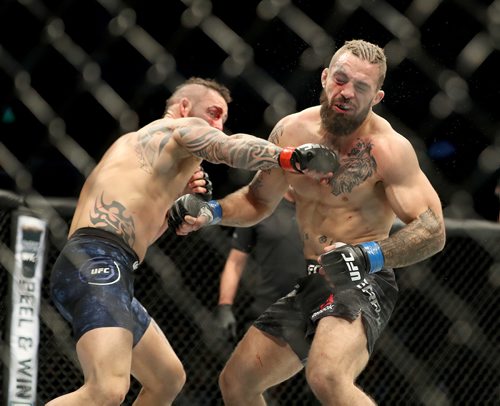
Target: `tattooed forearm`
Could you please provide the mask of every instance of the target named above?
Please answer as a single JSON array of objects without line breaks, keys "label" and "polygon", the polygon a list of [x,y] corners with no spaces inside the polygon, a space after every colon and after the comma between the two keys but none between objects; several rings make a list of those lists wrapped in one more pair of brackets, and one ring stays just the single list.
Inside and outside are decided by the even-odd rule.
[{"label": "tattooed forearm", "polygon": [[445,231],[443,222],[430,208],[416,219],[388,238],[379,242],[383,252],[386,266],[394,268],[407,266],[423,260],[438,252],[443,248],[445,241]]},{"label": "tattooed forearm", "polygon": [[180,137],[184,146],[194,155],[213,163],[224,163],[233,167],[250,170],[269,169],[278,167],[278,158],[281,148],[265,140],[246,134],[236,134],[231,136],[227,136],[221,132],[215,129],[201,128],[193,129],[189,127],[179,129]]},{"label": "tattooed forearm", "polygon": [[101,194],[100,198],[97,198],[95,202],[93,211],[89,215],[91,223],[96,227],[113,233],[121,237],[131,248],[135,242],[135,226],[132,216],[127,217],[124,213],[126,209],[121,203],[114,201],[108,204],[104,203],[103,194]]}]

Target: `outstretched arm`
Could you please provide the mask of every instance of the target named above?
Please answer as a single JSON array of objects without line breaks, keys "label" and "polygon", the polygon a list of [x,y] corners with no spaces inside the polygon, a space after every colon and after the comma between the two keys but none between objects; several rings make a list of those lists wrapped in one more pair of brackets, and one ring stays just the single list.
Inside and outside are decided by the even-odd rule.
[{"label": "outstretched arm", "polygon": [[267,169],[279,167],[279,154],[283,149],[265,140],[246,134],[236,134],[229,136],[218,130],[209,126],[201,125],[191,125],[193,126],[179,127],[176,132],[178,133],[177,141],[189,152],[198,157],[213,163],[224,163],[230,166],[240,168],[251,170]]},{"label": "outstretched arm", "polygon": [[251,183],[228,195],[221,200],[206,202],[191,195],[185,195],[176,200],[169,212],[169,227],[176,230],[177,235],[186,235],[208,225],[219,223],[223,225],[242,227],[247,227],[255,224],[271,214],[288,188],[288,184],[282,171],[277,169],[274,170],[258,171]]},{"label": "outstretched arm", "polygon": [[[236,164],[248,169],[260,169],[251,183],[221,200],[204,203],[190,196],[183,196],[175,202],[169,214],[169,226],[176,229],[177,234],[185,235],[204,226],[219,223],[226,225],[244,227],[253,225],[269,215],[274,209],[288,188],[288,184],[283,171],[302,173],[324,184],[328,184],[339,166],[337,154],[321,144],[305,144],[294,147],[279,147],[272,143],[244,134],[239,134],[228,137],[219,131],[214,129],[195,130],[183,128],[179,133],[185,148],[195,155],[213,162],[223,162],[233,166]],[[277,127],[281,136],[276,136],[276,129],[271,133],[270,140],[284,144],[282,124],[278,123]],[[277,158],[273,154],[278,151]]]},{"label": "outstretched arm", "polygon": [[290,147],[282,148],[270,142],[248,134],[236,134],[229,136],[218,130],[209,126],[205,124],[178,127],[174,132],[175,139],[184,149],[193,155],[213,163],[223,163],[233,167],[251,170],[263,170],[277,168],[292,172],[305,174],[310,177],[327,183],[331,178],[338,167],[338,159],[334,152],[322,145],[316,144],[306,144],[296,147]]}]

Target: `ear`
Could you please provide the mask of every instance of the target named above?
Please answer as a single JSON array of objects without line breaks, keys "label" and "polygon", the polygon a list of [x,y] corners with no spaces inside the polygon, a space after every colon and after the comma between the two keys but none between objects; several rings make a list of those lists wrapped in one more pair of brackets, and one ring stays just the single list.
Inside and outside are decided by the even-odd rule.
[{"label": "ear", "polygon": [[385,95],[385,92],[383,90],[379,90],[373,100],[372,105],[373,106],[377,104],[382,100]]},{"label": "ear", "polygon": [[181,117],[188,117],[189,115],[189,113],[192,107],[192,105],[189,99],[184,97],[180,100],[179,106],[180,112]]},{"label": "ear", "polygon": [[323,88],[325,88],[328,75],[329,70],[327,69],[329,68],[324,68],[321,75],[321,83]]}]

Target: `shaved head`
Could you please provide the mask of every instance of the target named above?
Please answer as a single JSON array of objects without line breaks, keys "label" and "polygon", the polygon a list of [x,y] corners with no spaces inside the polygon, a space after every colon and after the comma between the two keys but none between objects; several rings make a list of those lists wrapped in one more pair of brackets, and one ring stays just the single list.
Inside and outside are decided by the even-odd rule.
[{"label": "shaved head", "polygon": [[232,99],[228,88],[212,79],[204,79],[197,77],[192,77],[180,85],[179,85],[171,96],[166,102],[166,112],[171,105],[179,102],[184,97],[196,102],[205,95],[210,90],[214,90],[228,103],[230,103]]}]

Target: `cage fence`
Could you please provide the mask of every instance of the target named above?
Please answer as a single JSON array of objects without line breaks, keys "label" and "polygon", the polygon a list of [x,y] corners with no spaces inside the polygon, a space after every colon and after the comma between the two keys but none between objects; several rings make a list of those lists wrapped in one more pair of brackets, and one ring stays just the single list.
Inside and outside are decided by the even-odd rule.
[{"label": "cage fence", "polygon": [[[0,389],[4,400],[8,369],[9,280],[13,267],[16,211],[38,214],[49,222],[40,304],[40,342],[38,353],[37,405],[81,386],[82,378],[70,329],[50,301],[48,281],[50,270],[65,239],[74,202],[52,196],[74,196],[106,146],[119,135],[155,118],[163,112],[165,98],[190,75],[215,77],[230,86],[234,99],[228,124],[231,129],[264,135],[283,116],[317,102],[319,73],[342,40],[362,37],[384,45],[388,58],[388,76],[384,86],[387,96],[377,110],[413,143],[423,169],[446,204],[448,242],[443,252],[422,263],[396,271],[401,292],[393,318],[379,341],[369,364],[358,383],[382,405],[500,405],[500,317],[500,238],[498,225],[475,220],[486,199],[474,205],[472,193],[500,167],[498,116],[493,100],[498,96],[498,86],[486,77],[497,71],[500,43],[499,16],[500,0],[386,1],[276,1],[214,2],[207,0],[178,0],[164,3],[129,0],[34,0],[28,1],[8,0],[0,5],[0,84],[10,91],[0,93],[1,120],[0,125],[0,181],[23,196],[5,194],[0,200],[0,355],[4,367],[0,375]],[[187,383],[176,402],[180,405],[221,405],[217,377],[234,344],[217,334],[212,313],[217,301],[219,277],[229,250],[230,228],[214,227],[184,238],[167,232],[150,250],[136,277],[136,295],[163,329],[187,370]],[[269,405],[317,405],[301,374],[267,393]],[[220,197],[243,182],[244,174],[211,167],[217,174],[216,192]],[[241,321],[252,300],[253,274],[248,272],[238,293],[236,312]],[[131,404],[140,387],[134,380],[125,404]],[[244,325],[239,326],[239,337],[244,333]]]},{"label": "cage fence", "polygon": [[[500,225],[484,221],[467,220],[461,221],[446,219],[448,239],[444,250],[430,259],[416,265],[397,270],[400,297],[391,321],[376,345],[373,356],[358,382],[380,405],[498,405],[500,398],[500,323],[498,315],[500,280]],[[231,228],[215,226],[185,237],[168,232],[151,248],[136,275],[136,295],[163,330],[183,363],[187,374],[187,383],[175,403],[179,405],[223,405],[216,380],[234,345],[215,327],[213,311],[217,303],[219,278],[230,246]],[[40,340],[38,354],[37,404],[43,404],[55,396],[78,388],[82,383],[82,376],[76,356],[70,327],[53,306],[49,292],[49,275],[64,238],[50,227],[41,293],[40,322]],[[6,354],[8,345],[8,316],[11,308],[7,288],[10,279],[9,262],[12,257],[13,221],[17,209],[4,207],[0,209],[1,240],[0,271],[1,307],[0,317],[2,354]],[[266,395],[269,405],[318,405],[307,384],[302,372],[295,377],[269,390]],[[252,273],[246,273],[235,304],[236,319],[243,320],[252,298]],[[134,379],[124,404],[131,404],[141,387]],[[2,356],[4,367],[0,380],[4,388],[8,377],[8,357]],[[238,334],[242,336],[245,327],[240,322]],[[25,211],[40,215],[33,206]]]}]

